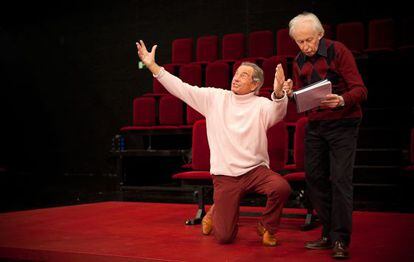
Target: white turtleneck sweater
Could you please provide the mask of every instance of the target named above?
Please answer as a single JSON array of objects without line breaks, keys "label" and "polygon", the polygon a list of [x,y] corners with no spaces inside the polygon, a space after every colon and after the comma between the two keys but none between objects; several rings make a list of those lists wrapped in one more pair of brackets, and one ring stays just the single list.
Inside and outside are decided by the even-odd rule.
[{"label": "white turtleneck sweater", "polygon": [[177,97],[205,116],[206,120],[208,141],[210,149],[210,173],[214,175],[239,176],[244,174],[258,166],[264,165],[269,167],[268,147],[266,130],[285,117],[288,100],[286,95],[280,99],[275,99],[272,93],[272,101],[266,98],[254,95],[254,92],[244,95],[237,95],[231,91],[215,88],[201,88],[184,83],[178,78],[161,68],[160,73],[154,77],[173,95]]}]

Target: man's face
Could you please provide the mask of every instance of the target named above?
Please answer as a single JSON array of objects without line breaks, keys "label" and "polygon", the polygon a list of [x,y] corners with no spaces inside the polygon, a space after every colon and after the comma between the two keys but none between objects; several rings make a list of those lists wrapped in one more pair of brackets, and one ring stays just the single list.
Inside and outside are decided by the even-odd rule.
[{"label": "man's face", "polygon": [[313,28],[310,22],[306,21],[302,21],[295,29],[293,33],[293,38],[296,43],[300,49],[306,56],[310,57],[316,54],[317,51],[319,46],[319,42],[322,37],[322,33],[317,33],[314,27]]},{"label": "man's face", "polygon": [[241,65],[237,70],[234,76],[233,77],[231,85],[231,89],[235,94],[242,95],[247,94],[253,91],[257,88],[258,84],[257,82],[253,81],[253,71],[254,71],[252,67],[244,65]]}]

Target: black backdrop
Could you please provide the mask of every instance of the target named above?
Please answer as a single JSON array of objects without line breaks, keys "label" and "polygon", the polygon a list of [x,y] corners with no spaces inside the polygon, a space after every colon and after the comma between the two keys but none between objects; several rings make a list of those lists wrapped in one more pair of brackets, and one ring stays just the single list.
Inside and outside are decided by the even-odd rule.
[{"label": "black backdrop", "polygon": [[74,0],[70,1],[35,1],[28,3],[15,1],[1,6],[0,25],[1,90],[0,111],[1,132],[0,137],[0,165],[6,164],[13,171],[41,176],[59,176],[65,174],[89,174],[98,176],[112,173],[108,156],[112,138],[121,126],[132,124],[132,98],[151,90],[151,75],[144,70],[138,70],[135,42],[142,38],[148,45],[159,44],[157,56],[159,64],[170,62],[172,40],[181,37],[196,37],[209,34],[221,36],[226,33],[241,32],[247,33],[256,30],[269,29],[274,31],[287,25],[288,21],[295,15],[305,10],[315,12],[323,23],[334,24],[356,20],[366,22],[373,18],[393,18],[397,20],[410,15],[409,10],[400,0],[389,3],[360,3],[363,1],[314,1],[214,0],[204,1],[200,0],[166,1],[161,0],[89,1]]}]

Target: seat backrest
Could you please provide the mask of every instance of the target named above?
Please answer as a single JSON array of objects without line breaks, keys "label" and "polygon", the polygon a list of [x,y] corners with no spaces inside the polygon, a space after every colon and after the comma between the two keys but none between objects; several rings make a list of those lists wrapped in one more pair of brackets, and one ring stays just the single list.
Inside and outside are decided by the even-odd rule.
[{"label": "seat backrest", "polygon": [[214,35],[210,35],[212,36],[202,36],[197,39],[196,48],[196,61],[199,62],[212,62],[217,60],[218,58],[218,37]]},{"label": "seat backrest", "polygon": [[202,85],[202,73],[201,64],[192,63],[190,64],[186,64],[181,66],[179,70],[179,77],[182,81],[191,85],[200,86]]},{"label": "seat backrest", "polygon": [[234,34],[229,34],[223,35],[222,40],[222,59],[228,59],[237,60],[244,57],[245,55],[245,35],[242,33],[232,33]]},{"label": "seat backrest", "polygon": [[173,40],[172,45],[172,60],[171,58],[172,63],[181,64],[189,63],[193,61],[193,39],[191,38],[181,38]]},{"label": "seat backrest", "polygon": [[193,127],[192,136],[192,170],[209,171],[210,169],[210,151],[208,143],[206,125],[206,120],[199,120],[194,123]]},{"label": "seat backrest", "polygon": [[272,31],[268,30],[264,30],[262,31],[258,31],[252,32],[248,34],[248,57],[269,57],[273,55],[274,55],[274,36]]},{"label": "seat backrest", "polygon": [[184,105],[182,101],[179,99],[171,95],[165,95],[160,97],[159,104],[159,124],[162,125],[172,125],[174,126],[179,125],[183,125],[183,109]]},{"label": "seat backrest", "polygon": [[301,118],[297,120],[295,128],[294,139],[293,152],[294,162],[296,166],[296,168],[300,170],[304,170],[305,149],[304,145],[305,133],[306,126],[308,122],[308,118],[306,117],[301,117]]},{"label": "seat backrest", "polygon": [[227,63],[223,62],[215,62],[211,63],[208,63],[206,67],[205,80],[205,86],[225,89],[229,89],[230,84],[229,83],[229,66]]},{"label": "seat backrest", "polygon": [[344,23],[337,24],[336,31],[336,40],[344,44],[349,48],[351,52],[356,53],[362,53],[365,47],[365,35],[364,24],[361,22],[348,22]]},{"label": "seat backrest", "polygon": [[[153,78],[153,93],[156,94],[168,94],[168,92],[156,78]],[[165,64],[167,65],[163,65],[164,69],[170,73],[172,74],[176,73],[173,71],[175,70],[173,65],[171,64]]]},{"label": "seat backrest", "polygon": [[374,19],[369,21],[368,32],[368,49],[389,48],[394,48],[395,41],[394,22],[392,19]]},{"label": "seat backrest", "polygon": [[406,47],[410,46],[411,49],[414,44],[414,34],[413,30],[414,22],[414,17],[412,16],[408,16],[406,17],[402,17],[399,19],[396,34],[397,43],[396,43],[398,47]]},{"label": "seat backrest", "polygon": [[198,120],[204,119],[204,116],[194,109],[188,105],[187,104],[186,111],[186,121],[187,125],[192,125]]},{"label": "seat backrest", "polygon": [[285,28],[277,30],[277,34],[276,38],[277,42],[277,55],[282,56],[291,57],[295,57],[298,53],[300,50],[296,43],[295,42],[289,35],[289,30],[288,28]]},{"label": "seat backrest", "polygon": [[267,133],[268,145],[268,151],[270,163],[270,168],[274,171],[282,170],[287,162],[288,156],[288,130],[283,120],[275,125],[268,129]]},{"label": "seat backrest", "polygon": [[286,78],[288,78],[288,76],[286,57],[280,56],[272,56],[272,57],[265,59],[262,64],[262,68],[264,73],[264,80],[263,87],[269,87],[273,88],[274,79],[276,66],[280,63],[282,65]]},{"label": "seat backrest", "polygon": [[326,37],[326,38],[334,40],[335,37],[334,32],[334,27],[332,25],[328,24],[324,24],[322,25],[324,29],[324,37]]},{"label": "seat backrest", "polygon": [[257,60],[254,58],[242,58],[242,59],[235,61],[234,65],[233,63],[232,72],[232,76],[234,75],[240,65],[244,62],[256,63],[257,65]]},{"label": "seat backrest", "polygon": [[154,98],[152,97],[138,97],[133,100],[133,125],[136,126],[152,126],[156,124],[156,102]]}]

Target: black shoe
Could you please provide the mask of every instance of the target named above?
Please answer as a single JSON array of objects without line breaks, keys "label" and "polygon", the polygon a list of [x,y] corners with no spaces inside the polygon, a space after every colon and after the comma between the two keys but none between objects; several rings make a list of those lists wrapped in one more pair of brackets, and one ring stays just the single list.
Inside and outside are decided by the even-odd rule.
[{"label": "black shoe", "polygon": [[347,245],[342,241],[338,240],[336,241],[335,241],[333,249],[332,257],[336,259],[345,259],[349,258],[349,253]]},{"label": "black shoe", "polygon": [[306,248],[311,249],[321,250],[324,249],[331,249],[332,247],[332,243],[329,237],[323,237],[315,241],[311,241],[306,243],[305,246]]}]

